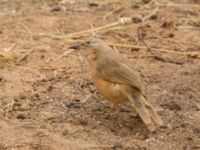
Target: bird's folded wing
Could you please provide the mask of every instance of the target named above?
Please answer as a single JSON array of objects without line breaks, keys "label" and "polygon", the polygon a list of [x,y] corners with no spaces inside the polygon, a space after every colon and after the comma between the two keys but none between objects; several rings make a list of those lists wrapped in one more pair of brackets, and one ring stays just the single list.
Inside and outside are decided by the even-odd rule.
[{"label": "bird's folded wing", "polygon": [[109,59],[105,59],[98,63],[97,70],[101,77],[106,80],[111,82],[123,84],[131,86],[141,91],[145,90],[144,89],[143,83],[138,72],[130,63],[123,60],[119,60],[110,58]]}]

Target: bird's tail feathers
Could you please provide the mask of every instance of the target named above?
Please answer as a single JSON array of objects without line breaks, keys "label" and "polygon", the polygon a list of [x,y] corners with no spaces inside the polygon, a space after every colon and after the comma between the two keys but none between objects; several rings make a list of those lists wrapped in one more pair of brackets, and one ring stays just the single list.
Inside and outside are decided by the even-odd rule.
[{"label": "bird's tail feathers", "polygon": [[155,131],[157,126],[161,126],[163,124],[162,121],[155,110],[150,102],[148,101],[147,100],[144,96],[139,96],[132,98],[134,97],[130,95],[128,96],[130,101],[131,101],[131,103],[136,110],[139,115],[145,124],[149,131],[150,130],[151,132]]}]

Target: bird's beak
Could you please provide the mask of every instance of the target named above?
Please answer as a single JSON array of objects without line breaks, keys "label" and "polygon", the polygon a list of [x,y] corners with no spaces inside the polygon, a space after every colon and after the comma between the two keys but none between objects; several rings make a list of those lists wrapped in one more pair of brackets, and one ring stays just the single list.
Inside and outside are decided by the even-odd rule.
[{"label": "bird's beak", "polygon": [[81,42],[81,43],[69,46],[68,49],[73,49],[78,50],[82,48],[80,47],[85,47],[86,46],[86,42]]},{"label": "bird's beak", "polygon": [[76,45],[72,45],[67,48],[70,49],[79,50],[81,46],[80,44],[74,44]]},{"label": "bird's beak", "polygon": [[86,46],[87,44],[86,45],[87,41],[83,41],[83,42],[78,43],[80,44],[75,44],[68,47],[68,49],[73,49],[77,50],[81,49],[81,48]]}]

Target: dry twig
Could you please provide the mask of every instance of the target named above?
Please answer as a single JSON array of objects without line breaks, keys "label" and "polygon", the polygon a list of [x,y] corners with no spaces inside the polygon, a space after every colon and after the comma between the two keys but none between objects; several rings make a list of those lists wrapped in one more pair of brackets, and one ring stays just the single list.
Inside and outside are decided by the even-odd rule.
[{"label": "dry twig", "polygon": [[3,51],[1,52],[0,53],[0,62],[2,63],[3,62],[4,63],[13,64],[16,58],[17,58],[17,54],[15,52],[11,51],[8,52],[7,50],[7,52]]},{"label": "dry twig", "polygon": [[[111,46],[113,46],[126,48],[141,49],[147,49],[147,47],[138,45],[133,45],[125,44],[111,43],[107,43]],[[152,51],[156,51],[166,53],[176,54],[183,55],[187,55],[185,56],[192,54],[188,52],[180,52],[172,50],[163,49],[159,48],[151,48]]]},{"label": "dry twig", "polygon": [[174,28],[178,29],[189,30],[200,30],[200,27],[188,26],[178,26]]},{"label": "dry twig", "polygon": [[142,42],[150,53],[152,54],[150,55],[153,55],[155,59],[159,60],[160,61],[172,63],[177,64],[183,64],[183,62],[176,60],[173,59],[168,57],[163,57],[158,55],[154,53],[150,47],[149,47],[144,38],[144,35],[142,31],[141,32],[141,28],[138,28],[137,32],[138,30],[138,36],[140,41],[142,41]]},{"label": "dry twig", "polygon": [[15,102],[13,98],[11,101],[10,99],[10,101],[7,105],[3,107],[3,110],[5,110],[5,112],[4,116],[7,117],[8,112],[14,111],[13,110],[13,109]]},{"label": "dry twig", "polygon": [[[42,75],[38,72],[33,70],[33,68],[20,66],[13,65],[6,63],[1,63],[0,61],[0,65],[4,66],[5,67],[6,66],[14,68],[18,68],[21,69],[26,70],[35,74],[39,75],[41,78]],[[35,68],[36,68],[36,67],[35,66]]]},{"label": "dry twig", "polygon": [[123,7],[118,7],[116,8],[110,12],[106,14],[103,18],[105,20],[106,19],[113,14],[121,11],[125,8]]},{"label": "dry twig", "polygon": [[88,95],[87,96],[84,100],[81,101],[84,103],[86,103],[90,98],[95,97],[93,96],[97,93],[95,92],[96,93],[92,93]]},{"label": "dry twig", "polygon": [[28,51],[23,55],[17,59],[16,64],[17,65],[19,65],[21,61],[25,60],[35,49],[32,49]]},{"label": "dry twig", "polygon": [[18,23],[30,34],[31,41],[33,38],[33,34],[29,28],[24,24],[22,22]]},{"label": "dry twig", "polygon": [[62,57],[67,55],[73,52],[75,50],[71,49],[67,51],[62,54],[55,59],[54,62],[55,62],[62,58]]},{"label": "dry twig", "polygon": [[[98,27],[87,30],[80,31],[78,32],[72,33],[65,35],[61,35],[49,34],[43,33],[35,34],[37,33],[32,33],[32,35],[36,36],[49,37],[55,39],[66,39],[72,41],[72,42],[76,41],[72,39],[87,35],[91,33],[97,33],[101,31],[108,30],[109,30],[115,27],[120,26],[126,25],[132,23],[132,18],[124,17],[123,17],[118,20],[119,21],[113,22],[113,23]],[[26,33],[30,34],[29,32],[21,31],[18,30],[17,32]]]}]

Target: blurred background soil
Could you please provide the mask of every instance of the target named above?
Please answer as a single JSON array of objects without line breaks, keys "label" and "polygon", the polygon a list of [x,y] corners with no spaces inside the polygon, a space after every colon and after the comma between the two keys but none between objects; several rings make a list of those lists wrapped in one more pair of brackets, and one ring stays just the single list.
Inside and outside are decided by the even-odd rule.
[{"label": "blurred background soil", "polygon": [[[200,4],[199,0],[112,0],[4,0],[0,0],[0,102],[0,150],[107,150],[187,150],[200,149],[200,50]],[[78,52],[66,49],[70,45],[84,40],[95,34],[100,37],[121,53],[130,59],[140,71],[145,81],[147,97],[155,106],[165,124],[154,133],[150,133],[137,116],[133,108],[128,104],[118,107],[109,115],[110,104],[98,94],[90,79],[90,72],[87,64]]]}]

